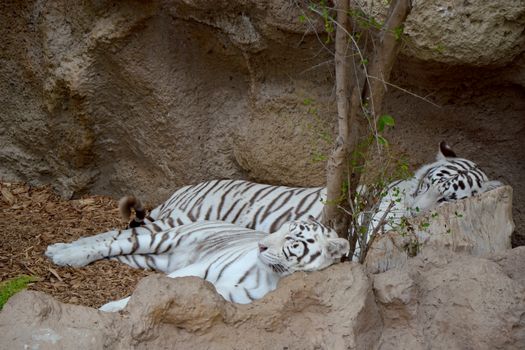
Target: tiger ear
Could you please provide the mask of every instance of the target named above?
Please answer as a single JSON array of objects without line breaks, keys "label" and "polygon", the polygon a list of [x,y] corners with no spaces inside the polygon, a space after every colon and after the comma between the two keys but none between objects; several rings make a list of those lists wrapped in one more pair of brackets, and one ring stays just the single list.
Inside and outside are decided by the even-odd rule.
[{"label": "tiger ear", "polygon": [[341,238],[331,238],[329,239],[328,240],[328,253],[332,259],[336,260],[339,259],[345,255],[348,254],[350,246],[349,247],[349,242],[347,239]]},{"label": "tiger ear", "polygon": [[308,215],[307,220],[312,223],[314,223],[319,225],[321,224],[314,216],[310,215]]},{"label": "tiger ear", "polygon": [[308,215],[308,218],[307,219],[312,222],[317,223],[319,223],[317,219],[312,215]]},{"label": "tiger ear", "polygon": [[452,149],[445,141],[441,141],[439,145],[439,150],[437,156],[437,160],[442,160],[446,158],[456,158],[457,156],[455,152]]}]

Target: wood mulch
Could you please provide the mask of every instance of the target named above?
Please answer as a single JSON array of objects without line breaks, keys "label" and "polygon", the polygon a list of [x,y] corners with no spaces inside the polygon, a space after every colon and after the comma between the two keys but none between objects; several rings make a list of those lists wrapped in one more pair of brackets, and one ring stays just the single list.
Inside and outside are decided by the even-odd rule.
[{"label": "wood mulch", "polygon": [[0,282],[23,274],[37,276],[39,280],[29,285],[29,289],[44,292],[63,302],[98,307],[109,301],[129,296],[141,278],[154,272],[137,270],[115,261],[98,261],[82,268],[58,267],[43,255],[48,245],[59,242],[70,242],[83,236],[87,236],[117,228],[123,228],[127,224],[120,219],[115,199],[102,196],[90,196],[75,200],[64,200],[54,194],[50,187],[34,187],[24,184],[0,182]]}]

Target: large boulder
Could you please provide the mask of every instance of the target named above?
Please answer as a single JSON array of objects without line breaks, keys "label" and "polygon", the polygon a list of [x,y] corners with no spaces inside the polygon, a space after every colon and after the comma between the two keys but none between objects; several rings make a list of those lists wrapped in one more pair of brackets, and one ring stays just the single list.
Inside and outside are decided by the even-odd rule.
[{"label": "large boulder", "polygon": [[[384,324],[384,328],[378,349],[426,349],[430,348],[455,349],[521,349],[525,343],[525,286],[519,278],[507,275],[504,267],[490,260],[466,255],[461,255],[438,248],[412,259],[402,268],[397,268],[374,276],[374,287]],[[525,257],[525,250],[520,247],[499,256],[507,255]]]},{"label": "large boulder", "polygon": [[193,277],[171,279],[160,275],[149,276],[140,282],[127,307],[120,313],[106,313],[87,307],[63,304],[40,292],[21,292],[10,299],[0,314],[0,348],[85,349],[208,348],[221,349],[244,348],[335,349],[420,349],[436,348],[457,349],[521,349],[525,341],[525,286],[522,272],[518,269],[525,260],[525,248],[521,247],[484,258],[467,255],[437,247],[412,258],[403,266],[369,277],[361,265],[350,263],[337,264],[322,271],[310,273],[296,273],[282,280],[278,289],[252,304],[241,305],[225,302],[209,282]]},{"label": "large boulder", "polygon": [[[406,36],[403,50],[406,55],[428,61],[442,62],[457,65],[472,65],[476,66],[503,65],[511,62],[525,50],[525,37],[522,32],[525,25],[525,3],[520,0],[489,1],[481,0],[469,0],[461,2],[453,0],[412,0],[412,10],[407,19],[404,29]],[[384,20],[388,7],[387,2],[371,0],[360,0],[360,8],[369,13],[380,20]]]},{"label": "large boulder", "polygon": [[319,348],[342,349],[367,349],[376,345],[381,333],[382,323],[372,290],[372,285],[361,265],[345,263],[333,266],[324,271],[307,274],[298,272],[280,282],[279,288],[262,299],[249,305],[230,304],[217,294],[211,284],[198,278],[190,277],[171,279],[159,275],[147,277],[140,283],[123,313],[110,314],[84,307],[58,303],[50,297],[38,292],[22,292],[13,297],[6,305],[0,314],[0,348],[23,348],[27,346],[42,349],[68,349],[80,346],[84,349],[114,348],[118,349],[139,348],[205,348],[211,346],[216,349],[249,348],[273,348],[308,349]]},{"label": "large boulder", "polygon": [[482,194],[453,202],[445,203],[428,213],[408,220],[407,225],[394,232],[389,232],[375,239],[364,262],[368,271],[373,273],[382,272],[406,264],[409,258],[425,251],[440,250],[444,249],[476,256],[481,256],[493,253],[502,253],[511,248],[511,237],[514,230],[514,223],[512,217],[512,188],[508,186],[503,186]]},{"label": "large boulder", "polygon": [[24,291],[17,294],[9,300],[0,313],[0,328],[2,332],[0,339],[0,349],[72,349],[82,347],[88,349],[100,349],[111,348],[119,342],[118,326],[115,322],[117,318],[112,314],[102,313],[92,308],[81,306],[64,304],[41,292]]}]

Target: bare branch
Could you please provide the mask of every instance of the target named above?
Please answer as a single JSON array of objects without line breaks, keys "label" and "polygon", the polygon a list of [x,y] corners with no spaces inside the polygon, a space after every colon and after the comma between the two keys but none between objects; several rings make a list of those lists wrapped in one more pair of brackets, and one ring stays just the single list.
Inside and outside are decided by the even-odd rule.
[{"label": "bare branch", "polygon": [[372,108],[372,116],[376,119],[386,91],[383,81],[388,81],[400,47],[400,41],[395,35],[396,30],[402,27],[411,9],[411,0],[399,0],[392,1],[386,23],[382,29],[378,46],[368,73],[369,76],[382,78],[381,80],[367,81],[371,88],[363,90],[363,100],[370,99],[370,104]]},{"label": "bare branch", "polygon": [[[363,263],[369,249],[379,233],[382,228],[386,223],[386,220],[393,207],[395,203],[394,201],[391,201],[389,205],[378,223],[368,237],[365,237],[364,242],[360,243],[361,249],[360,263]],[[368,232],[367,235],[368,236]]]},{"label": "bare branch", "polygon": [[340,204],[342,188],[345,175],[345,168],[348,158],[349,118],[349,86],[348,75],[349,69],[346,55],[347,45],[347,34],[349,0],[339,0],[336,5],[338,26],[336,31],[335,46],[336,93],[336,97],[338,113],[338,135],[335,147],[327,163],[327,202],[324,207],[323,214],[323,221],[334,228],[340,237],[347,237],[348,227],[349,229],[348,217],[337,208]]},{"label": "bare branch", "polygon": [[424,97],[410,91],[399,86],[386,81],[381,78],[376,77],[372,76],[369,76],[370,79],[374,79],[381,80],[382,83],[388,86],[390,86],[404,92],[408,94],[424,101],[438,108],[442,108],[442,106],[435,103],[431,101]]}]

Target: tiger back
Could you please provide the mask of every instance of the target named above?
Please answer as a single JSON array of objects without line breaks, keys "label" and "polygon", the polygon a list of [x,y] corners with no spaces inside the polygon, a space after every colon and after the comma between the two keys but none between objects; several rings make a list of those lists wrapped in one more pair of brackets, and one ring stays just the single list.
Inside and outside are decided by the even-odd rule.
[{"label": "tiger back", "polygon": [[[326,201],[326,189],[322,187],[305,188],[267,185],[241,180],[211,180],[194,185],[186,186],[179,189],[166,201],[152,211],[144,223],[150,223],[171,218],[179,225],[202,220],[219,220],[270,233],[275,231],[285,222],[292,220],[304,220],[310,215],[318,220],[322,219],[323,208]],[[501,185],[500,181],[490,181],[485,173],[472,161],[458,157],[446,143],[442,142],[439,146],[436,160],[419,168],[411,179],[392,182],[388,187],[386,193],[372,216],[369,232],[382,222],[386,231],[396,229],[404,217],[419,215],[445,202],[461,199],[481,193]],[[386,220],[380,220],[386,215]]]},{"label": "tiger back", "polygon": [[301,188],[260,184],[242,180],[212,180],[195,185],[185,186],[178,190],[165,202],[151,212],[150,217],[154,220],[172,217],[181,224],[204,220],[217,220],[234,223],[249,228],[271,233],[277,230],[285,221],[306,219],[311,215],[319,221],[327,194],[323,187]]}]

